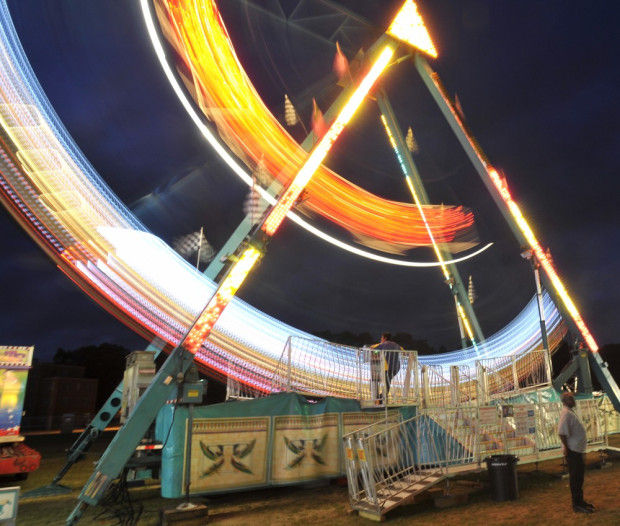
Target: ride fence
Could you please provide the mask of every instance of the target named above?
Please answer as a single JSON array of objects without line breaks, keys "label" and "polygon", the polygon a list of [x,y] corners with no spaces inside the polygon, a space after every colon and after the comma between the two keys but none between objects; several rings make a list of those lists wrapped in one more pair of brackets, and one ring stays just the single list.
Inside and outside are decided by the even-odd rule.
[{"label": "ride fence", "polygon": [[599,407],[595,399],[577,400],[576,409],[577,413],[585,427],[588,447],[602,444],[606,442],[607,431],[605,417]]},{"label": "ride fence", "polygon": [[[496,454],[514,454],[524,463],[561,457],[563,453],[557,430],[562,404],[558,402],[516,404],[420,408],[420,414],[404,420],[400,413],[344,435],[345,461],[351,504],[355,508],[382,514],[391,506],[436,482],[444,476],[459,472],[479,469],[487,457]],[[588,452],[604,448],[607,442],[605,412],[598,399],[577,400],[576,410],[586,429]]]},{"label": "ride fence", "polygon": [[248,369],[248,365],[237,360],[228,359],[224,364],[222,372],[226,379],[226,401],[241,400],[249,400],[264,397],[271,393],[271,384],[259,384],[256,386],[250,385],[246,382],[242,382],[239,378],[245,378],[252,377],[252,371]]},{"label": "ride fence", "polygon": [[537,350],[518,356],[511,355],[476,361],[475,368],[465,364],[449,366],[429,363],[420,364],[416,350],[379,350],[335,344],[321,340],[296,337],[289,337],[274,370],[268,392],[294,391],[309,396],[333,396],[358,399],[364,405],[370,406],[397,405],[422,405],[426,407],[443,407],[458,405],[486,404],[491,400],[511,397],[552,383],[549,355],[546,351]]},{"label": "ride fence", "polygon": [[477,360],[477,375],[480,386],[479,391],[480,395],[487,399],[493,399],[511,397],[519,393],[542,387],[551,383],[551,366],[548,352],[543,350],[534,350],[520,356],[504,356],[488,359]]},{"label": "ride fence", "polygon": [[293,391],[312,396],[334,396],[359,399],[364,405],[413,405],[419,403],[419,368],[416,351],[393,351],[358,348],[316,340],[296,337],[289,338],[274,371],[272,379],[272,392]]},{"label": "ride fence", "polygon": [[478,458],[478,448],[476,426],[478,418],[478,408],[474,406],[458,406],[454,407],[435,407],[422,410],[422,414],[442,432],[444,448],[442,457],[446,466],[468,465],[476,462]]},{"label": "ride fence", "polygon": [[476,398],[476,383],[469,376],[469,368],[466,366],[446,366],[420,365],[420,378],[422,405],[425,407],[442,407],[455,406],[475,402]]},{"label": "ride fence", "polygon": [[600,414],[603,420],[603,423],[606,434],[620,433],[620,412],[615,410],[611,401],[607,395],[603,395],[596,398],[597,404],[599,408]]},{"label": "ride fence", "polygon": [[337,396],[347,398],[357,398],[361,397],[362,378],[359,366],[358,349],[348,346],[304,338],[294,338],[288,339],[272,376],[272,391],[295,391],[306,395],[327,396]]}]

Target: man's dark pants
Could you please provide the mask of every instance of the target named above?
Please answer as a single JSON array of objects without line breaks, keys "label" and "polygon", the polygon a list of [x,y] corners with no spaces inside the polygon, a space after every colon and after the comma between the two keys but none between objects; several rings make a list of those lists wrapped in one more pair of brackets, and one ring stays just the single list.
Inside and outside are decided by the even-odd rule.
[{"label": "man's dark pants", "polygon": [[568,466],[571,493],[573,506],[577,506],[583,504],[583,486],[585,470],[584,454],[568,449],[566,458]]}]

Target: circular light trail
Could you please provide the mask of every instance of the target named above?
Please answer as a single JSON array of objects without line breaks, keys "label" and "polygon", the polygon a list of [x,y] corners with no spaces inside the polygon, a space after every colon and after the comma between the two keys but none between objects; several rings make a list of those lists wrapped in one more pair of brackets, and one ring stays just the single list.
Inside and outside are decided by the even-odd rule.
[{"label": "circular light trail", "polygon": [[[234,173],[246,184],[252,188],[253,182],[252,177],[227,150],[221,143],[196,111],[193,102],[189,99],[184,87],[180,83],[177,75],[173,70],[169,63],[155,23],[149,0],[140,0],[144,21],[156,55],[173,90],[185,110],[200,132],[215,151]],[[342,241],[326,233],[315,227],[294,212],[289,211],[287,216],[294,222],[309,232],[337,247],[356,255],[380,262],[407,267],[436,267],[442,264],[434,260],[426,262],[399,259],[374,253]],[[489,243],[479,249],[466,255],[443,262],[448,264],[461,262],[472,258],[488,249],[493,243]],[[275,198],[266,190],[259,185],[253,186],[270,205],[275,204]],[[426,234],[426,230],[421,222],[420,227]]]},{"label": "circular light trail", "polygon": [[[58,118],[44,94],[27,60],[12,23],[6,3],[2,0],[0,4],[0,198],[14,217],[57,264],[61,270],[93,299],[124,323],[146,338],[158,336],[175,346],[216,288],[215,283],[199,273],[159,238],[148,232],[126,206],[122,204],[88,162]],[[216,325],[209,339],[196,354],[197,363],[212,375],[226,375],[262,390],[270,390],[272,376],[288,337],[309,338],[307,334],[265,314],[235,297]],[[481,357],[489,358],[509,353],[522,355],[540,346],[540,331],[536,304],[533,300],[517,318],[480,346]],[[472,348],[449,354],[424,358],[430,361],[474,362],[478,357]],[[546,297],[545,307],[550,336],[562,333],[561,318],[552,302]],[[302,369],[306,366],[296,360],[291,367]]]}]

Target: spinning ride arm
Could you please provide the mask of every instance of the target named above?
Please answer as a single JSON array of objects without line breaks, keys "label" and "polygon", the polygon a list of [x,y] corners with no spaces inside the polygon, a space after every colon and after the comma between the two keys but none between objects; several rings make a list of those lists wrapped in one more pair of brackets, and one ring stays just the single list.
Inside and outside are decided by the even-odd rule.
[{"label": "spinning ride arm", "polygon": [[93,473],[82,490],[78,498],[79,502],[65,523],[72,525],[78,521],[87,505],[97,504],[130,458],[142,437],[162,406],[173,397],[179,381],[193,362],[194,356],[200,349],[220,316],[262,254],[268,240],[276,231],[317,169],[326,157],[331,147],[381,74],[388,65],[394,53],[394,46],[387,44],[378,53],[370,69],[325,134],[313,149],[292,181],[266,216],[260,227],[256,229],[220,283],[216,291],[179,344],[164,363],[145,392],[140,398],[125,424],[118,432],[100,459]]}]

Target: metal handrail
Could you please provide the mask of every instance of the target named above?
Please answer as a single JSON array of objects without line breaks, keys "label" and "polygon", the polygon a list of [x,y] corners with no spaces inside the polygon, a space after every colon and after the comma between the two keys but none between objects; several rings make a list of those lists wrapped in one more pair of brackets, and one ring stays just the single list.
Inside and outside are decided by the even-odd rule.
[{"label": "metal handrail", "polygon": [[[438,474],[445,475],[445,462],[436,442],[437,436],[430,425],[431,419],[426,415],[419,415],[395,424],[390,424],[388,418],[378,422],[373,425],[382,428],[370,434],[360,429],[347,434],[343,438],[347,453],[346,458],[350,497],[352,502],[379,510],[385,502],[412,486]],[[361,477],[363,489],[358,485]]]},{"label": "metal handrail", "polygon": [[[562,456],[561,444],[557,432],[557,424],[561,408],[560,402],[541,402],[506,405],[437,407],[422,409],[422,413],[411,418],[394,423],[388,418],[343,435],[346,453],[345,462],[351,503],[354,508],[368,510],[379,515],[397,504],[399,499],[423,490],[447,474],[464,469],[478,469],[486,457],[497,453],[516,454],[522,461],[530,462]],[[588,448],[601,449],[607,441],[606,421],[597,400],[577,400],[577,409],[586,427]]]},{"label": "metal handrail", "polygon": [[[422,405],[428,407],[467,404],[485,404],[489,401],[527,392],[551,382],[549,357],[546,351],[533,350],[523,355],[511,355],[482,359],[477,362],[477,375],[473,375],[467,366],[445,366],[419,363],[416,351],[402,350],[374,350],[330,343],[325,341],[291,336],[287,340],[279,359],[274,361],[274,367],[271,383],[271,392],[293,391],[312,396],[337,396],[359,400],[362,404],[379,406],[396,405]],[[385,364],[398,363],[399,369],[395,375]],[[392,353],[399,353],[396,359],[390,358]],[[391,389],[385,389],[389,382]]]}]

